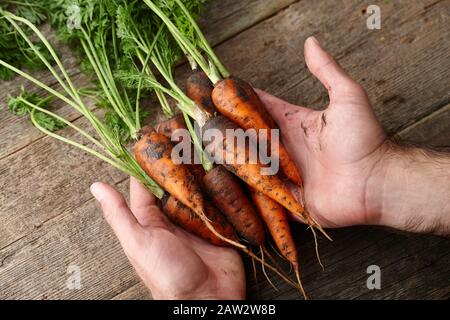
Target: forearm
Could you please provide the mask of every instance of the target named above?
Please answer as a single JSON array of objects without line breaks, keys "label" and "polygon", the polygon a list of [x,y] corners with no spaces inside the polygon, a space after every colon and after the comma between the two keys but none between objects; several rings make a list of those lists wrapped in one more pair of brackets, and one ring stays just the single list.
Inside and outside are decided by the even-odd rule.
[{"label": "forearm", "polygon": [[373,191],[377,195],[379,200],[377,204],[379,213],[373,223],[406,231],[424,233],[430,233],[449,236],[450,232],[450,155],[442,154],[417,148],[407,148],[391,146],[379,166],[378,178],[380,183],[374,183],[374,187],[378,189]]}]

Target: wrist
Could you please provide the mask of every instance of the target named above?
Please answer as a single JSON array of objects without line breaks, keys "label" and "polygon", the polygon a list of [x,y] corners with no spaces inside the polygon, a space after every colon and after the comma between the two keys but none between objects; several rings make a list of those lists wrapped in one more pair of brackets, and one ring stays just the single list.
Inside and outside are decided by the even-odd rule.
[{"label": "wrist", "polygon": [[449,172],[450,168],[450,157],[417,148],[402,147],[388,142],[382,158],[376,166],[372,180],[372,191],[374,200],[372,204],[373,217],[372,224],[386,226],[406,231],[413,232],[443,234],[447,234],[450,223],[450,216],[448,200],[450,192]]}]

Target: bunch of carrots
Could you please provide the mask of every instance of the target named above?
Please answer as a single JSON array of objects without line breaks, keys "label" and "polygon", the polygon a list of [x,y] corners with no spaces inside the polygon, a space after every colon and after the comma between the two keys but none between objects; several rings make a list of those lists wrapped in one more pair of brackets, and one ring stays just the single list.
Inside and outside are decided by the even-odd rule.
[{"label": "bunch of carrots", "polygon": [[[161,200],[162,209],[172,222],[214,245],[235,247],[262,264],[264,273],[267,267],[298,288],[306,298],[301,282],[298,252],[290,230],[287,212],[291,213],[305,223],[328,236],[321,227],[287,188],[286,180],[301,187],[301,175],[282,143],[272,156],[279,159],[281,174],[265,175],[261,173],[264,165],[258,162],[216,164],[219,160],[249,154],[250,145],[240,146],[226,138],[204,146],[196,127],[204,132],[210,129],[218,130],[226,137],[226,130],[251,129],[268,132],[266,144],[271,144],[270,130],[278,128],[251,85],[231,75],[216,55],[195,21],[203,0],[145,0],[141,2],[121,0],[110,1],[96,0],[92,1],[79,1],[80,24],[76,30],[67,30],[64,15],[56,15],[49,19],[55,28],[65,30],[65,39],[76,47],[93,80],[94,88],[76,88],[56,51],[35,25],[25,18],[0,8],[1,16],[30,48],[35,57],[51,72],[59,86],[59,91],[47,85],[14,65],[0,59],[0,66],[29,80],[50,95],[39,99],[36,95],[24,92],[18,97],[10,97],[9,107],[18,114],[29,114],[34,125],[46,134],[79,148],[107,162],[122,171],[137,178]],[[177,129],[187,130],[192,148],[200,158],[200,164],[177,164],[171,156],[174,146],[182,140],[171,141]],[[144,114],[139,103],[147,92],[154,94],[168,120],[153,127],[140,125]],[[61,100],[84,116],[95,132],[95,136],[50,110],[49,102],[54,99]],[[266,247],[266,228],[281,254],[295,269],[297,284],[293,283],[275,263]],[[193,70],[186,82],[186,89],[182,90],[174,80],[173,69],[182,58],[186,58]],[[54,131],[68,125],[86,138],[89,144],[71,140]],[[99,99],[105,110],[89,108],[84,99],[94,97]],[[66,12],[65,0],[49,5],[52,12]],[[255,147],[261,142],[256,137],[251,142]],[[39,39],[42,44],[38,47],[31,37]],[[261,257],[254,253],[252,247],[260,250]],[[101,19],[101,23],[92,23],[93,17]],[[130,141],[135,145],[131,148],[126,148]],[[266,254],[275,266],[265,260]],[[172,112],[174,103],[179,112]]]}]

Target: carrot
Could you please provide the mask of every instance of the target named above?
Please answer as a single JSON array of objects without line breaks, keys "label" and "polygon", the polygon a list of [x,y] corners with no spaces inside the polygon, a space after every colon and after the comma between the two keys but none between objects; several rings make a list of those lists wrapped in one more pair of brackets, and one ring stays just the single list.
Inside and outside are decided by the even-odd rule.
[{"label": "carrot", "polygon": [[[158,133],[162,134],[171,140],[174,132],[178,129],[188,130],[183,116],[182,114],[179,114],[166,121],[160,123],[154,128]],[[191,163],[187,164],[186,165],[188,169],[196,178],[198,183],[202,184],[202,178],[205,174],[203,166],[199,164],[195,164],[194,157],[195,152],[196,152],[194,147],[192,144],[191,149],[191,154],[192,156]],[[183,141],[183,137],[181,137],[173,143],[179,143]]]},{"label": "carrot", "polygon": [[263,224],[250,201],[246,196],[237,178],[221,166],[218,166],[207,173],[202,179],[206,190],[214,202],[221,210],[239,234],[251,244],[257,246],[263,245],[265,236]]},{"label": "carrot", "polygon": [[[263,245],[264,241],[264,230],[263,223],[245,194],[244,190],[235,176],[219,165],[206,173],[201,165],[188,165],[189,170],[196,178],[201,187],[210,197],[213,202],[227,218],[231,223],[239,234],[251,244],[257,246]],[[157,130],[167,136],[171,136],[174,130],[185,127],[184,120],[178,117],[174,117],[168,121],[164,122],[157,127]]]},{"label": "carrot", "polygon": [[186,85],[186,92],[187,96],[195,102],[199,106],[203,109],[212,114],[216,113],[216,109],[212,100],[211,94],[214,88],[213,84],[207,76],[203,71],[198,70],[193,72],[187,80]]},{"label": "carrot", "polygon": [[[211,214],[208,204],[204,201],[195,179],[189,172],[186,166],[182,165],[175,166],[170,158],[171,151],[172,147],[169,138],[148,127],[142,131],[143,136],[135,146],[135,156],[139,164],[147,173],[151,177],[171,194],[173,199],[191,209],[199,218],[204,224],[193,222],[189,224],[185,222],[189,220],[178,217],[175,209],[177,207],[173,200],[166,209],[166,213],[188,230],[200,236],[205,237],[211,241],[217,241],[204,231],[205,226],[213,235],[224,242],[232,245],[269,268],[290,284],[293,284],[284,274],[272,266],[268,264],[256,256],[243,245],[237,242],[235,235],[230,238],[220,232],[224,229],[215,226],[214,221],[222,221],[218,218],[208,216],[208,212]],[[265,230],[261,227],[263,236]],[[186,215],[186,211],[179,214]],[[200,203],[202,209],[199,211]]]},{"label": "carrot", "polygon": [[289,261],[294,264],[298,263],[296,246],[291,233],[285,209],[279,204],[270,198],[252,188],[250,188],[252,199],[265,223],[277,247],[282,255]]},{"label": "carrot", "polygon": [[[217,83],[212,93],[212,98],[215,105],[219,112],[237,124],[244,129],[267,130],[267,137],[269,147],[271,139],[270,129],[277,129],[276,124],[266,110],[263,104],[256,93],[250,85],[241,80],[234,78],[227,78]],[[281,170],[286,177],[293,182],[299,185],[302,183],[300,172],[290,157],[282,142],[280,140],[279,149],[275,155],[279,158]]]},{"label": "carrot", "polygon": [[[159,124],[155,126],[155,130],[159,133],[164,135],[165,136],[170,139],[172,138],[172,134],[178,129],[182,129],[187,130],[187,127],[186,127],[184,118],[182,114],[178,114],[170,119],[160,123]],[[180,137],[179,141],[173,141],[176,142],[181,142],[182,139]]]},{"label": "carrot", "polygon": [[245,246],[235,241],[226,238],[218,233],[211,224],[206,215],[205,204],[204,199],[199,186],[194,177],[189,171],[185,165],[175,165],[171,158],[172,145],[170,139],[163,135],[158,133],[152,127],[146,127],[139,132],[142,136],[135,145],[134,153],[136,160],[143,170],[162,187],[176,199],[189,208],[203,221],[210,231],[222,240],[242,250],[246,250]]},{"label": "carrot", "polygon": [[277,128],[277,125],[274,120],[271,116],[267,111],[259,97],[256,93],[251,85],[245,81],[237,77],[232,76],[234,77],[230,78],[244,91],[249,100],[252,105],[258,112],[269,126],[271,128]]},{"label": "carrot", "polygon": [[325,236],[331,240],[317,222],[306,212],[302,206],[294,197],[277,175],[262,175],[261,171],[263,167],[260,163],[251,163],[248,161],[249,145],[241,146],[236,144],[235,141],[227,139],[226,134],[227,129],[235,131],[239,129],[238,125],[222,116],[218,116],[208,120],[203,127],[204,132],[211,129],[219,130],[222,133],[223,141],[215,138],[205,148],[208,153],[217,161],[229,158],[234,159],[244,153],[246,161],[242,164],[238,164],[235,160],[232,164],[227,162],[222,165],[249,185],[277,202],[298,217],[304,222],[319,229]]},{"label": "carrot", "polygon": [[142,131],[143,135],[139,141],[135,145],[134,153],[137,161],[144,171],[169,193],[182,203],[198,214],[204,216],[204,200],[200,188],[195,179],[189,171],[184,165],[175,165],[171,158],[172,145],[170,140],[165,136],[158,133],[149,126]]},{"label": "carrot", "polygon": [[[184,230],[194,234],[214,245],[221,246],[229,246],[229,244],[219,238],[209,230],[203,221],[193,212],[187,207],[173,197],[171,196],[167,196],[162,200],[163,206],[163,210],[170,220],[177,225],[183,228]],[[207,202],[205,204],[205,213],[215,230],[225,237],[234,241],[239,241],[232,226],[218,210],[212,205]]]},{"label": "carrot", "polygon": [[291,232],[285,209],[279,204],[262,193],[252,188],[249,188],[253,201],[256,206],[266,225],[279,251],[292,265],[295,271],[300,289],[306,300],[307,298],[301,282],[297,248]]}]

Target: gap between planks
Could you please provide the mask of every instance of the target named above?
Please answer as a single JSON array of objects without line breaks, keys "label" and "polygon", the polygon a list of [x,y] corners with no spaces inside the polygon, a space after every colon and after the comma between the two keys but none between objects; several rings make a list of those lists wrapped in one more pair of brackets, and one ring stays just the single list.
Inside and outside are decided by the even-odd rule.
[{"label": "gap between planks", "polygon": [[439,103],[439,107],[435,110],[429,113],[418,119],[409,125],[393,134],[392,136],[401,136],[412,130],[416,127],[438,116],[442,113],[450,110],[450,100],[447,100],[440,104]]},{"label": "gap between planks", "polygon": [[279,9],[279,10],[267,15],[262,17],[251,24],[241,29],[240,31],[233,34],[219,41],[211,47],[215,48],[233,39],[241,34],[266,21],[280,14],[286,10],[288,10],[291,6],[296,4],[302,1],[303,0],[296,0]]}]

